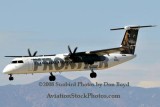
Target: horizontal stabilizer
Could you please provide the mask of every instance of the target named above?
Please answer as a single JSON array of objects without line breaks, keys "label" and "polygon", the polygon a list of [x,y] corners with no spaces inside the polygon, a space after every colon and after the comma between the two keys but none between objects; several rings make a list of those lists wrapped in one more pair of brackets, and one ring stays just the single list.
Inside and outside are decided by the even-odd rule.
[{"label": "horizontal stabilizer", "polygon": [[120,28],[114,28],[109,30],[123,30],[123,29],[127,30],[134,29],[138,29],[148,27],[156,27],[156,25],[149,25],[145,26],[127,26]]}]

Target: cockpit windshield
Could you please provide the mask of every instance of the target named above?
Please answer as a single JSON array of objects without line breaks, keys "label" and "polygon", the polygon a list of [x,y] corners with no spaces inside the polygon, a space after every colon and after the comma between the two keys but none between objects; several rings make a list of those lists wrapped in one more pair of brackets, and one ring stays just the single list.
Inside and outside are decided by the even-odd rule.
[{"label": "cockpit windshield", "polygon": [[17,60],[10,62],[13,64],[19,63],[23,63],[23,61],[21,60]]}]

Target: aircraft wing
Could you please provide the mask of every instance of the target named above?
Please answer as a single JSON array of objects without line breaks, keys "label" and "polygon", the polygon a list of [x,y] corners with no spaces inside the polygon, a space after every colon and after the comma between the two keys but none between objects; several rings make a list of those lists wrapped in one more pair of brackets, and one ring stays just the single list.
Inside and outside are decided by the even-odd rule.
[{"label": "aircraft wing", "polygon": [[119,52],[125,50],[125,48],[123,47],[116,47],[118,48],[105,49],[92,51],[81,52],[77,52],[76,55],[89,54],[97,54],[98,56],[102,56],[102,55],[114,53]]}]

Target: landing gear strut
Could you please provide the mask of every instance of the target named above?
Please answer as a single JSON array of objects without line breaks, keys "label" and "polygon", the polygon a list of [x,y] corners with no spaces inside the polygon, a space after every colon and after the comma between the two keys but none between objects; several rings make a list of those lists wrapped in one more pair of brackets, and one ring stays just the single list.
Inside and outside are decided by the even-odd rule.
[{"label": "landing gear strut", "polygon": [[96,78],[97,76],[97,75],[94,71],[92,67],[91,70],[90,77],[92,78]]},{"label": "landing gear strut", "polygon": [[12,81],[14,80],[14,77],[13,79],[12,74],[8,74],[10,75],[9,80]]},{"label": "landing gear strut", "polygon": [[56,77],[51,73],[53,72],[50,72],[49,80],[51,81],[55,81]]}]

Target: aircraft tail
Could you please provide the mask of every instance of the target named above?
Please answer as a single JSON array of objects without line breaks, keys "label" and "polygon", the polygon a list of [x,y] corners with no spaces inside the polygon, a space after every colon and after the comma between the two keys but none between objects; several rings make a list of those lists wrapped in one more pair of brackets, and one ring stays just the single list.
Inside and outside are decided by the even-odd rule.
[{"label": "aircraft tail", "polygon": [[120,52],[123,54],[134,54],[136,46],[137,39],[138,35],[138,32],[140,28],[151,27],[156,27],[153,25],[149,25],[147,26],[127,26],[123,28],[119,28],[111,29],[112,30],[120,30],[125,29],[126,31],[123,38],[121,45],[121,47],[124,47],[126,49]]}]

